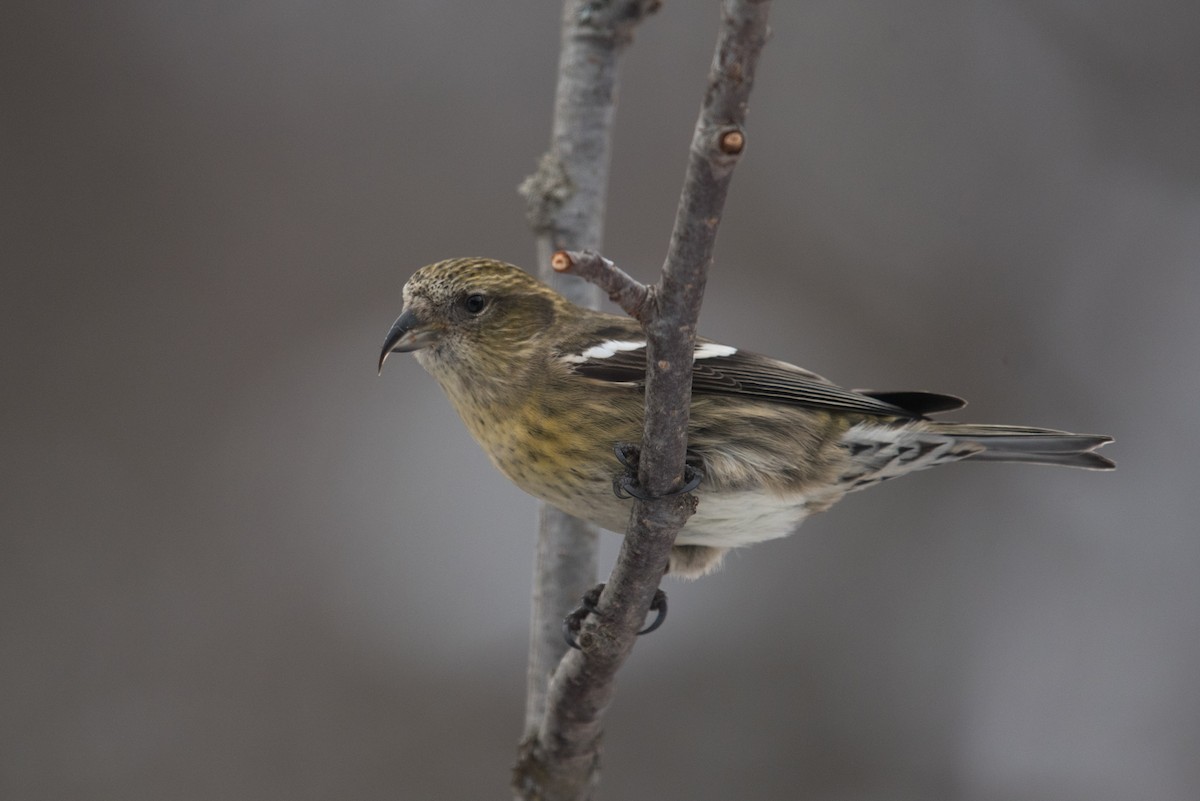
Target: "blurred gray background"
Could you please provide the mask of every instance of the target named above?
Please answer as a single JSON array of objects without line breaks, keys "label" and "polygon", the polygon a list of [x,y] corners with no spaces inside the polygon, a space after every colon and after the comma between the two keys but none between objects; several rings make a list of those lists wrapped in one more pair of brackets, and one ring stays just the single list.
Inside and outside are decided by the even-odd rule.
[{"label": "blurred gray background", "polygon": [[[374,363],[410,272],[445,256],[489,255],[532,266],[532,242],[515,188],[547,146],[560,22],[557,2],[153,2],[9,4],[0,27],[4,382],[0,559],[0,798],[9,799],[503,799],[521,727],[535,504],[491,469],[429,377],[410,359],[396,359],[379,379]],[[750,146],[734,180],[701,327],[710,336],[797,362],[852,387],[943,390],[972,399],[962,418],[1114,434],[1115,474],[987,464],[938,469],[852,497],[790,538],[739,552],[718,576],[670,587],[671,620],[633,653],[607,723],[605,799],[1195,799],[1200,793],[1200,492],[1196,486],[1200,432],[1200,6],[1175,2],[826,2],[779,2],[750,114]],[[715,33],[716,3],[673,1],[641,28],[624,64],[606,253],[644,280],[661,264]],[[605,536],[605,572],[618,538]]]}]

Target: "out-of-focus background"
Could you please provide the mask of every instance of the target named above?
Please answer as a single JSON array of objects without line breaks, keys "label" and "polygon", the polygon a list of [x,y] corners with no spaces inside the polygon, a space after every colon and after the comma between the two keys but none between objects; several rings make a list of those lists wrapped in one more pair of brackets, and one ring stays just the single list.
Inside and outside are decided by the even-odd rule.
[{"label": "out-of-focus background", "polygon": [[[395,358],[380,379],[374,363],[410,272],[438,258],[482,253],[532,266],[532,243],[515,188],[547,146],[560,22],[551,2],[221,2],[40,3],[5,9],[0,46],[4,378],[0,555],[0,794],[5,799],[350,799],[503,798],[521,727],[535,504],[491,469],[433,383],[411,359]],[[701,325],[707,335],[800,363],[851,387],[943,390],[972,399],[964,418],[1114,434],[1116,474],[988,464],[939,469],[854,496],[789,539],[739,552],[718,576],[670,585],[671,620],[634,651],[607,722],[604,798],[1193,800],[1200,792],[1200,502],[1196,466],[1200,443],[1200,11],[1193,3],[1017,2],[779,2],[751,109],[748,150],[734,180]],[[640,29],[624,63],[605,252],[644,280],[661,264],[715,33],[716,2],[670,2]],[[606,571],[618,539],[605,536]]]}]

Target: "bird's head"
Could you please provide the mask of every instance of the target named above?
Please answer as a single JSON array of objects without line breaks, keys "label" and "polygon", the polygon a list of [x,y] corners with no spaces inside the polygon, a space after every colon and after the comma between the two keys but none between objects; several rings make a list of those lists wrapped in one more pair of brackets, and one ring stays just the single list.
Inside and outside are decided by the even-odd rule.
[{"label": "bird's head", "polygon": [[489,377],[503,377],[516,380],[546,337],[551,336],[555,321],[571,308],[566,300],[516,266],[485,258],[464,258],[438,262],[418,270],[403,288],[403,311],[390,329],[380,355],[379,369],[392,352],[413,352],[419,362],[449,390],[454,385],[474,385],[481,390]]}]

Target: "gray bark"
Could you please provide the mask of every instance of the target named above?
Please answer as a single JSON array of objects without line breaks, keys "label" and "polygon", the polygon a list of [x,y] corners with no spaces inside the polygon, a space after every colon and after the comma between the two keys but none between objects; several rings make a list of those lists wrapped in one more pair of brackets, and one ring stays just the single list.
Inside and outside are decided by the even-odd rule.
[{"label": "gray bark", "polygon": [[615,567],[594,613],[586,620],[578,639],[582,650],[567,653],[554,673],[545,702],[545,714],[535,738],[525,740],[514,774],[514,789],[524,799],[588,799],[598,785],[602,716],[613,696],[615,674],[629,655],[663,573],[674,538],[696,506],[691,495],[669,495],[681,486],[683,477],[695,331],[718,226],[732,172],[745,144],[744,121],[758,57],[766,40],[769,0],[724,0],[718,42],[701,111],[695,130],[675,225],[659,282],[645,288],[595,253],[555,253],[554,264],[561,272],[576,272],[596,282],[643,324],[648,340],[646,411],[638,482],[655,500],[634,502],[630,524]]},{"label": "gray bark", "polygon": [[[596,308],[602,296],[586,281],[556,273],[550,266],[551,254],[561,248],[597,249],[601,248],[616,94],[618,58],[638,22],[658,7],[657,0],[619,1],[569,0],[564,3],[560,57],[551,146],[534,173],[519,188],[527,204],[527,217],[536,234],[540,276],[573,302]],[[524,740],[535,738],[544,715],[546,693],[552,672],[567,649],[561,633],[561,621],[597,580],[596,527],[545,505],[540,511],[534,575]]]}]

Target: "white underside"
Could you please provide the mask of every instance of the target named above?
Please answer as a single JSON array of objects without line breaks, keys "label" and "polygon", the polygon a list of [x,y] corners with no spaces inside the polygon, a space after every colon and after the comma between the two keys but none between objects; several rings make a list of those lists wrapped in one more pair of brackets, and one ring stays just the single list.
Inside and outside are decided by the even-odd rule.
[{"label": "white underside", "polygon": [[677,544],[698,545],[726,548],[738,547],[786,536],[792,533],[808,514],[805,495],[793,495],[786,499],[764,491],[713,494],[699,493],[697,511],[688,521],[676,540]]}]

